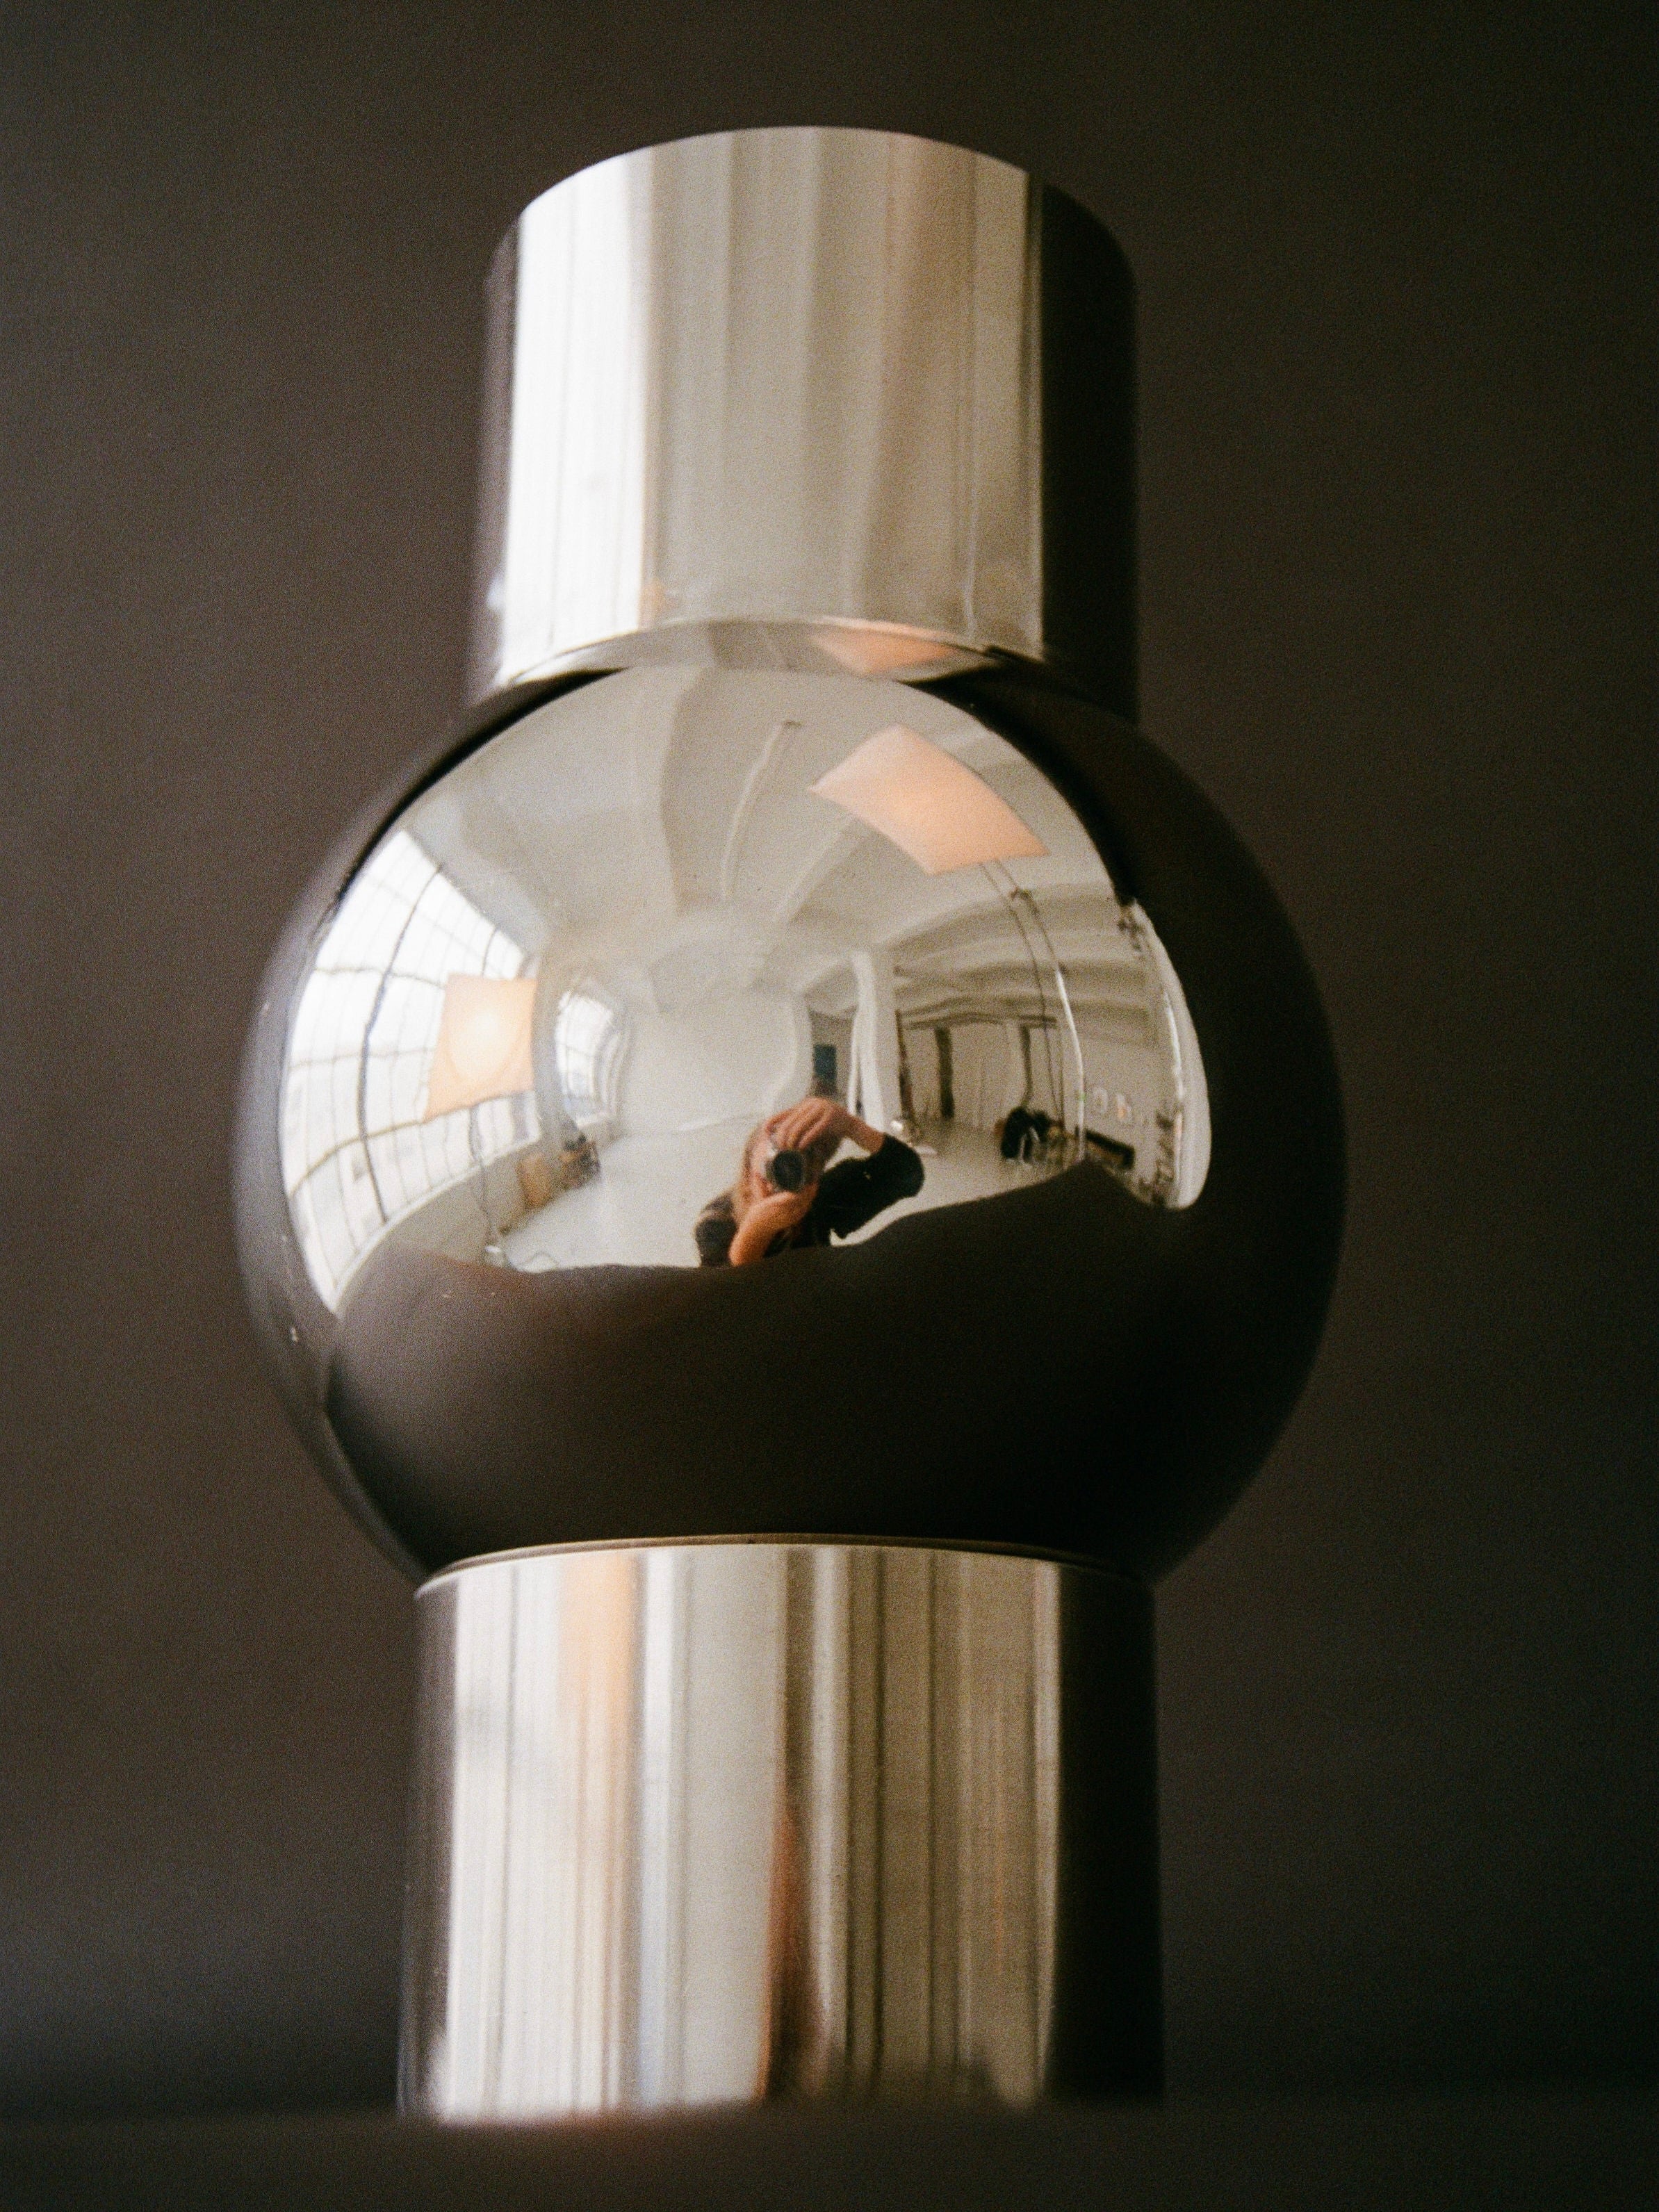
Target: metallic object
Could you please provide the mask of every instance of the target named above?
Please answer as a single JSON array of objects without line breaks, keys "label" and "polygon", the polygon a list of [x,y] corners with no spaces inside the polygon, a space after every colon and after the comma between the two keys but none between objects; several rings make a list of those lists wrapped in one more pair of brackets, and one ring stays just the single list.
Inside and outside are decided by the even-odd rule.
[{"label": "metallic object", "polygon": [[[1159,2075],[1149,1587],[1212,1527],[1263,1461],[1317,1347],[1341,1233],[1344,1151],[1337,1076],[1315,984],[1272,890],[1215,810],[1135,730],[1130,280],[1107,234],[1066,198],[975,155],[869,132],[778,130],[654,148],[567,180],[526,210],[495,270],[472,711],[343,836],[277,945],[248,1045],[238,1146],[238,1235],[255,1328],[295,1423],[350,1511],[425,1589],[421,1761],[409,1924],[404,2095],[420,2112],[529,2114],[775,2094],[1037,2097],[1148,2090]],[[762,1163],[774,1148],[835,1160],[792,1200],[766,1188]]]},{"label": "metallic object", "polygon": [[1120,713],[1133,713],[1132,284],[1116,246],[1071,202],[1000,161],[920,139],[869,131],[780,129],[708,136],[626,155],[580,173],[532,204],[503,244],[493,273],[473,689],[477,696],[574,666],[615,667],[654,659],[922,676],[1000,650],[1071,669]]},{"label": "metallic object", "polygon": [[[1343,1161],[1335,1075],[1316,993],[1272,891],[1206,801],[1133,731],[1130,283],[1116,246],[1074,202],[981,156],[878,133],[790,130],[735,134],[629,155],[557,186],[526,212],[497,270],[481,539],[478,708],[350,830],[295,910],[270,968],[245,1071],[237,1178],[239,1241],[255,1325],[294,1419],[349,1509],[411,1575],[484,1553],[555,1542],[792,1532],[1030,1546],[1155,1577],[1191,1546],[1249,1479],[1295,1399],[1318,1339],[1340,1233]],[[725,1191],[736,1213],[751,1133],[816,1091],[847,1111],[842,1172],[889,1143],[916,1157],[867,1206],[822,1216],[787,1263],[713,1277],[699,1230]],[[880,1372],[901,1343],[904,1380],[873,1425],[849,1378]]]},{"label": "metallic object", "polygon": [[[525,1553],[469,1565],[428,1583],[419,1599],[422,1708],[406,1936],[402,2098],[406,2108],[449,2118],[497,2118],[761,2098],[912,2094],[1025,2103],[1043,2096],[1154,2089],[1158,1995],[1156,1930],[1145,1909],[1155,1881],[1150,1601],[1143,1587],[1097,1571],[1010,1555],[885,1547],[715,1543]],[[1091,1787],[1062,1786],[1067,1760]]]},{"label": "metallic object", "polygon": [[[913,1205],[924,1210],[1018,1188],[1085,1157],[1090,1085],[1133,1099],[1129,1118],[1107,1120],[1127,1187],[1150,1202],[1189,1204],[1203,1186],[1208,1128],[1202,1061],[1179,986],[1144,915],[1121,907],[1090,834],[1040,769],[977,720],[897,684],[842,675],[641,668],[591,682],[538,706],[415,796],[346,889],[295,993],[283,1082],[282,1174],[300,1249],[317,1297],[342,1316],[413,1250],[540,1272],[605,1264],[695,1266],[698,1209],[733,1177],[749,1132],[820,1085],[880,1133],[906,1119],[927,1137],[930,1164]],[[927,777],[945,777],[953,866],[929,870],[898,842]],[[902,734],[900,773],[867,791],[832,781]],[[1017,1109],[1055,1139],[1005,1162],[994,1132]],[[540,1206],[524,1204],[514,1169],[540,1157],[555,1187]],[[568,1189],[563,1162],[586,1145],[602,1172]],[[951,1097],[939,1089],[939,1031],[953,1035]]]}]

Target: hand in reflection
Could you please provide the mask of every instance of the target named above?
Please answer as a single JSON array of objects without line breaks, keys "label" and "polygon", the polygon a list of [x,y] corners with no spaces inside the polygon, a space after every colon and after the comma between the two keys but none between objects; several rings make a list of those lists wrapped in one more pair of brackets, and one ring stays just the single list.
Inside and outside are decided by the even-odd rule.
[{"label": "hand in reflection", "polygon": [[775,1192],[755,1199],[748,1207],[732,1238],[729,1253],[730,1265],[743,1265],[765,1257],[781,1237],[788,1237],[807,1218],[819,1186],[815,1182],[795,1192]]},{"label": "hand in reflection", "polygon": [[[703,1208],[696,1229],[701,1265],[746,1265],[802,1245],[823,1245],[853,1234],[890,1205],[921,1190],[923,1174],[921,1160],[908,1146],[884,1135],[833,1099],[814,1096],[779,1111],[754,1128],[745,1143],[737,1182]],[[868,1157],[829,1164],[842,1142],[849,1140]],[[779,1188],[799,1177],[798,1188]],[[791,1173],[781,1173],[787,1155]]]},{"label": "hand in reflection", "polygon": [[884,1141],[883,1134],[850,1113],[847,1108],[832,1099],[810,1097],[769,1117],[763,1127],[775,1150],[805,1151],[815,1146],[827,1153],[833,1146],[849,1139],[866,1152],[875,1152]]}]

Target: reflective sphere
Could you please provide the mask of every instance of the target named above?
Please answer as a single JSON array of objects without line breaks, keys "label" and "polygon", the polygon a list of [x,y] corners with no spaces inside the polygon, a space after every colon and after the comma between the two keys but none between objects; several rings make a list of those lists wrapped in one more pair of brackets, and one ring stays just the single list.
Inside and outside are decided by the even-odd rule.
[{"label": "reflective sphere", "polygon": [[1166,762],[1109,714],[1017,662],[914,683],[837,671],[833,635],[813,667],[637,666],[526,689],[425,771],[301,908],[274,963],[246,1077],[240,1176],[243,1253],[257,1317],[301,1423],[349,1503],[412,1569],[522,1545],[678,1534],[799,1534],[1024,1544],[1156,1572],[1203,1532],[1254,1468],[1288,1410],[1317,1339],[1340,1225],[1341,1148],[1335,1079],[1318,1004],[1283,916],[1235,839]]}]

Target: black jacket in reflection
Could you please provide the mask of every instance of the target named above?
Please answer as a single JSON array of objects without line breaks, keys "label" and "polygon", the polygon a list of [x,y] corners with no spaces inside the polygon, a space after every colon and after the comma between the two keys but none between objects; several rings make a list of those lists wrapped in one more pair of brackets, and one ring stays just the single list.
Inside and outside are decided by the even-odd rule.
[{"label": "black jacket in reflection", "polygon": [[[829,1245],[832,1237],[845,1239],[896,1201],[915,1195],[922,1188],[926,1172],[915,1149],[889,1133],[874,1153],[842,1161],[825,1171],[808,1212],[793,1231],[781,1233],[766,1252],[769,1258],[785,1249]],[[738,1226],[731,1194],[724,1192],[703,1208],[694,1230],[701,1266],[728,1266],[730,1249]]]}]

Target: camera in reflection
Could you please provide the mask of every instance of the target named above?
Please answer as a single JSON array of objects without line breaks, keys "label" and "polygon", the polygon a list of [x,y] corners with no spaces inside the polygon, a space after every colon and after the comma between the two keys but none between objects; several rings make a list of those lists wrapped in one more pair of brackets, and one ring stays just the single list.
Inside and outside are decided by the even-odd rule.
[{"label": "camera in reflection", "polygon": [[820,1182],[839,1145],[838,1139],[798,1147],[781,1146],[760,1153],[755,1161],[763,1180],[772,1192],[796,1194]]}]

